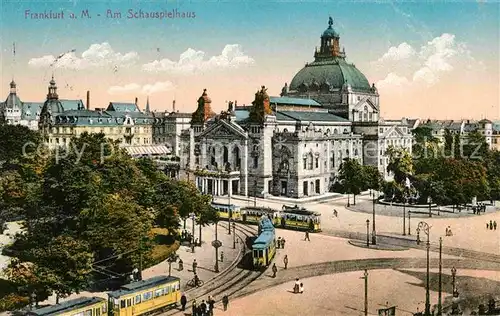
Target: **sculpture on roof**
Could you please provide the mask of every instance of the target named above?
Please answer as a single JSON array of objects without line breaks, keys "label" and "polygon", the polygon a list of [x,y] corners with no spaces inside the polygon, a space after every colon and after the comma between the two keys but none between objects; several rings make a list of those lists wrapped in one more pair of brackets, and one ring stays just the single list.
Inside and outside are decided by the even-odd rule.
[{"label": "sculpture on roof", "polygon": [[333,25],[333,19],[330,15],[328,23],[330,27]]},{"label": "sculpture on roof", "polygon": [[267,93],[267,89],[265,86],[261,86],[261,90],[256,92],[254,101],[252,103],[252,107],[250,110],[249,118],[250,122],[262,124],[265,120],[265,116],[272,114],[272,110],[270,106],[270,99]]},{"label": "sculpture on roof", "polygon": [[211,106],[211,100],[208,96],[206,91],[208,90],[204,88],[202,95],[199,97],[197,102],[198,104],[196,111],[192,114],[192,119],[191,123],[194,124],[203,124],[210,118],[214,117],[216,114],[212,111]]}]

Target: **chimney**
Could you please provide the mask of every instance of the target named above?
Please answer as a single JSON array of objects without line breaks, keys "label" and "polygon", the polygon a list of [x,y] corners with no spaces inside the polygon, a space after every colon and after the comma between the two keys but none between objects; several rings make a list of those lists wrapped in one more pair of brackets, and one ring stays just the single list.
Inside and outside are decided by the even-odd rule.
[{"label": "chimney", "polygon": [[176,111],[175,102],[176,104],[175,98],[172,103],[172,111],[175,112]]},{"label": "chimney", "polygon": [[90,91],[87,91],[86,107],[88,111],[89,109],[90,111]]},{"label": "chimney", "polygon": [[139,104],[138,103],[138,98],[136,96],[135,101],[135,105]]}]

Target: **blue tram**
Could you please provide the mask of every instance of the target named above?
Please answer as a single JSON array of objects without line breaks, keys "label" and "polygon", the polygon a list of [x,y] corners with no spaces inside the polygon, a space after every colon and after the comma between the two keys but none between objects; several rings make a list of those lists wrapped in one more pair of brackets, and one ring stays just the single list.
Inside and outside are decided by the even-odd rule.
[{"label": "blue tram", "polygon": [[224,220],[228,220],[230,219],[238,221],[242,220],[241,219],[241,211],[239,206],[232,204],[228,204],[212,202],[211,205],[218,211],[220,219]]},{"label": "blue tram", "polygon": [[276,248],[275,229],[273,224],[271,220],[266,216],[262,216],[262,217],[259,223],[259,234],[257,238],[253,243],[252,248],[252,252],[253,262],[254,268],[258,269],[269,266],[276,253]]}]

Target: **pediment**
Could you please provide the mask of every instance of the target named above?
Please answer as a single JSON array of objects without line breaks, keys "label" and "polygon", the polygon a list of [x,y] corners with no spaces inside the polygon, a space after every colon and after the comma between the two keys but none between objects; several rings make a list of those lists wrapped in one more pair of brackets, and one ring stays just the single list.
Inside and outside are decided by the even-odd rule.
[{"label": "pediment", "polygon": [[397,137],[400,138],[405,136],[405,134],[401,129],[396,126],[393,126],[385,132],[383,136],[385,138]]},{"label": "pediment", "polygon": [[370,99],[371,98],[367,96],[363,98],[360,101],[354,105],[353,110],[360,112],[364,111],[365,106],[369,109],[371,109],[371,112],[376,112],[377,114],[379,110],[377,108],[372,102]]},{"label": "pediment", "polygon": [[204,138],[208,138],[212,139],[221,138],[228,138],[243,139],[247,138],[247,136],[242,129],[238,126],[234,126],[234,124],[229,123],[223,120],[217,120],[197,137]]}]

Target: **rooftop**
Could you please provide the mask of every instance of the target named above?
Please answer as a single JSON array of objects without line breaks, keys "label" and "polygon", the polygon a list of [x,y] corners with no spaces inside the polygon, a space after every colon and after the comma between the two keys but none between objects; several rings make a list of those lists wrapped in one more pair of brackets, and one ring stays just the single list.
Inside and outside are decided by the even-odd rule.
[{"label": "rooftop", "polygon": [[180,279],[176,277],[170,276],[157,276],[144,280],[135,282],[125,285],[119,290],[108,293],[110,297],[118,298],[124,295],[128,294],[133,293],[139,290],[151,288],[159,285],[169,283],[175,281],[180,281]]},{"label": "rooftop", "polygon": [[69,312],[68,311],[76,309],[103,301],[106,299],[95,297],[82,297],[75,299],[71,300],[55,305],[37,309],[28,313],[28,315],[60,315],[65,311]]}]

